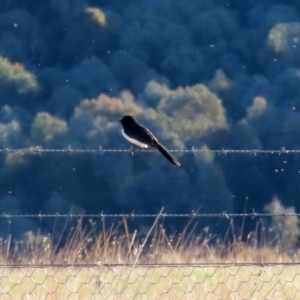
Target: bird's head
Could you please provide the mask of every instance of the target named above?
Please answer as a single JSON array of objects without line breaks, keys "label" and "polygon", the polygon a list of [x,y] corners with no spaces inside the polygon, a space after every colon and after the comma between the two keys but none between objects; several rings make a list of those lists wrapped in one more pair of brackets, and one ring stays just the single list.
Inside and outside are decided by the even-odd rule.
[{"label": "bird's head", "polygon": [[126,115],[124,116],[119,120],[122,125],[124,126],[136,123],[136,120],[134,119],[135,118],[129,115]]}]

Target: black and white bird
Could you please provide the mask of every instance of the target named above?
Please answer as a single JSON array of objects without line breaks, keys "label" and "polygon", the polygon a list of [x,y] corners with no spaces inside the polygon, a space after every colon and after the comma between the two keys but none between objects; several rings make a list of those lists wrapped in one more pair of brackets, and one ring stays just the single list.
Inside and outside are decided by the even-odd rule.
[{"label": "black and white bird", "polygon": [[138,123],[135,118],[129,115],[125,115],[119,120],[123,126],[122,133],[125,138],[130,142],[142,148],[146,148],[149,146],[156,148],[173,164],[180,167],[180,164],[176,158],[161,144],[158,141],[152,133],[146,128]]}]

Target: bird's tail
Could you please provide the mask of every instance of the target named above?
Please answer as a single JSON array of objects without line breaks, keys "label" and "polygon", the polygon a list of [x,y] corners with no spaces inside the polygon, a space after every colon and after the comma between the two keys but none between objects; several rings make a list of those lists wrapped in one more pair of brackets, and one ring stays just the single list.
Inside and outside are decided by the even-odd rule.
[{"label": "bird's tail", "polygon": [[158,143],[157,148],[171,163],[175,165],[180,166],[180,164],[177,159],[173,156],[172,155],[163,145],[159,144]]}]

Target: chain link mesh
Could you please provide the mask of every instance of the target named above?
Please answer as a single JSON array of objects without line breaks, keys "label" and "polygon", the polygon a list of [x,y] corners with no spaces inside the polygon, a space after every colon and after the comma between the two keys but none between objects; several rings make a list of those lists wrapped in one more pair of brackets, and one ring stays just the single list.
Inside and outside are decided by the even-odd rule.
[{"label": "chain link mesh", "polygon": [[270,264],[266,265],[256,264],[224,264],[214,265],[200,264],[198,265],[147,265],[125,266],[119,265],[103,266],[99,265],[47,266],[40,267],[32,266],[13,267],[5,266],[0,267],[1,276],[0,283],[0,299],[205,299],[209,300],[222,299],[300,299],[300,266],[296,264]]},{"label": "chain link mesh", "polygon": [[[26,248],[20,248],[17,257],[10,256],[10,252],[14,253],[11,239],[1,241],[0,286],[0,300],[13,299],[110,299],[205,299],[209,300],[218,299],[226,300],[241,299],[300,299],[300,270],[299,253],[289,251],[280,253],[269,245],[269,249],[264,249],[265,244],[235,244],[231,250],[226,248],[226,243],[220,248],[206,247],[208,240],[185,247],[185,240],[184,235],[182,242],[183,248],[177,246],[178,241],[171,242],[171,238],[163,235],[164,241],[161,237],[150,234],[157,230],[158,219],[164,216],[162,208],[146,237],[139,241],[135,239],[137,233],[125,235],[125,243],[111,236],[105,235],[88,246],[92,235],[85,236],[83,231],[78,231],[79,235],[73,235],[62,250],[56,251],[48,240],[44,243],[43,235],[39,238],[32,236],[31,241]],[[280,216],[291,217],[291,214],[262,214],[261,217]],[[15,219],[27,217],[29,215],[7,215],[8,219]],[[211,215],[220,218],[224,217],[224,213]],[[151,214],[133,215],[146,218]],[[116,216],[99,214],[102,218]],[[148,245],[146,250],[146,240],[152,240]],[[244,217],[252,217],[252,214],[244,214]],[[70,214],[60,216],[68,219]],[[181,217],[170,213],[170,217]],[[36,219],[41,215],[30,215]],[[47,217],[56,218],[56,214]],[[233,214],[232,218],[241,216]],[[89,250],[83,251],[86,245]],[[82,218],[87,215],[77,215]],[[195,216],[202,217],[201,213]],[[82,227],[79,222],[78,229]],[[127,217],[121,214],[117,216]]]}]

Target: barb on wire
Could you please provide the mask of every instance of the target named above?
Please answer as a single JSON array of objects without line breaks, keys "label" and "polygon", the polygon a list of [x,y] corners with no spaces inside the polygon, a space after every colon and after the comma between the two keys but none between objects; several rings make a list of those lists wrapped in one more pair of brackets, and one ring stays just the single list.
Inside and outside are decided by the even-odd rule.
[{"label": "barb on wire", "polygon": [[146,213],[142,214],[132,214],[134,213],[126,214],[106,214],[102,213],[98,214],[45,214],[4,214],[0,215],[0,218],[4,219],[23,218],[37,218],[41,219],[46,218],[127,218],[131,219],[138,218],[156,218],[159,216],[162,218],[228,218],[241,218],[248,217],[255,218],[278,217],[278,216],[289,217],[293,216],[300,217],[300,213],[285,213],[287,212],[279,213],[259,213],[254,212],[250,213],[190,213],[181,214],[173,213],[149,214]]},{"label": "barb on wire", "polygon": [[[71,153],[78,154],[88,153],[93,154],[116,153],[132,153],[132,149],[103,149],[101,145],[98,149],[74,149],[70,146],[65,149],[48,149],[37,146],[38,147],[22,148],[17,149],[5,148],[1,148],[0,153],[6,154],[13,153],[25,155],[30,154],[36,154],[40,155],[44,153],[48,153],[73,154]],[[193,147],[190,149],[176,149],[170,150],[170,152],[179,153],[191,153],[195,154],[197,153],[201,153],[228,154],[248,154],[252,155],[263,154],[300,154],[300,149],[286,149],[283,147],[280,149],[271,149],[267,150],[259,149],[218,149],[214,150],[206,149],[196,149]],[[137,149],[134,153],[147,153],[156,152],[156,149]]]}]

